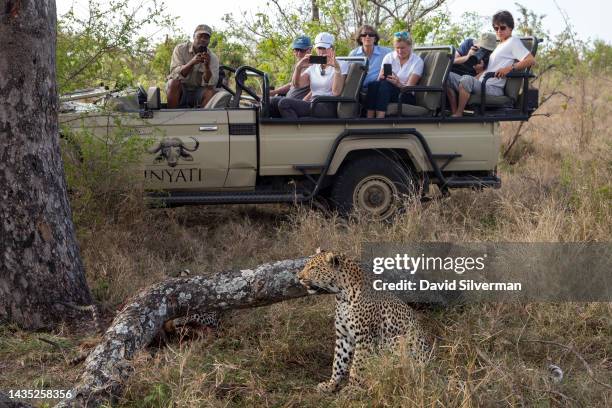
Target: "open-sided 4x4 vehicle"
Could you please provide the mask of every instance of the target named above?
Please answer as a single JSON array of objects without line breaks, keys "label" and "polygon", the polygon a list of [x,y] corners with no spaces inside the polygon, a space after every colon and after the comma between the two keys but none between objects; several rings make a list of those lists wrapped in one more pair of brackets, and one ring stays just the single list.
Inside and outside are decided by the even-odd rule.
[{"label": "open-sided 4x4 vehicle", "polygon": [[[453,63],[455,51],[452,46],[415,47],[415,51],[424,59],[424,72],[418,85],[404,88],[401,92],[416,92],[416,105],[392,103],[384,119],[361,118],[363,96],[360,91],[368,66],[365,58],[342,58],[350,64],[342,94],[338,97],[316,97],[311,103],[337,102],[337,118],[324,119],[309,117],[293,120],[269,117],[269,83],[267,74],[249,66],[221,69],[235,74],[236,89],[224,86],[203,109],[167,109],[160,101],[159,88],[151,88],[134,112],[118,112],[141,136],[155,138],[144,159],[140,170],[152,199],[170,205],[243,203],[306,202],[322,196],[343,214],[357,207],[378,218],[386,218],[395,212],[404,194],[423,193],[433,183],[443,190],[466,187],[500,187],[496,169],[500,144],[499,122],[504,121],[525,121],[537,107],[537,90],[529,89],[528,80],[532,75],[528,70],[509,74],[503,97],[472,96],[467,107],[473,112],[461,118],[451,118],[445,106],[446,79]],[[86,126],[97,133],[106,133],[114,121],[99,115],[85,115]],[[521,40],[534,55],[538,44],[537,38],[529,37]],[[245,84],[247,76],[256,77],[261,87],[260,93]],[[79,126],[81,121],[72,120],[77,113],[69,113],[61,116],[63,122]]]}]

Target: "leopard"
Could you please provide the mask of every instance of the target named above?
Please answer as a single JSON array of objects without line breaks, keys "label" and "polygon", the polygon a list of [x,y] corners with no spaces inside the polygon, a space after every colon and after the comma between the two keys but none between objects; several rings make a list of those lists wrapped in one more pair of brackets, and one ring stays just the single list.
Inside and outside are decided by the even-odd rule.
[{"label": "leopard", "polygon": [[333,393],[340,389],[347,383],[352,387],[363,388],[363,371],[366,361],[372,354],[385,349],[400,351],[405,347],[415,363],[424,364],[431,358],[431,347],[417,311],[390,293],[375,291],[371,286],[359,262],[343,254],[317,249],[316,254],[309,259],[297,277],[310,295],[319,294],[335,294],[335,346],[331,378],[317,385],[317,391],[324,393]]}]

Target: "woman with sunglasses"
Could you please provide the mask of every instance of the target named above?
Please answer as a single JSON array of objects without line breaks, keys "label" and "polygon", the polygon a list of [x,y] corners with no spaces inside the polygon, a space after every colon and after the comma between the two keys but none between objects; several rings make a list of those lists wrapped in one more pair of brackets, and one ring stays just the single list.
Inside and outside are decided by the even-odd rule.
[{"label": "woman with sunglasses", "polygon": [[[412,52],[412,40],[408,32],[404,31],[394,33],[394,52],[387,54],[382,61],[382,66],[379,72],[378,80],[369,84],[366,97],[367,115],[368,118],[385,118],[388,103],[397,102],[400,97],[402,103],[416,104],[416,99],[413,93],[400,93],[400,88],[407,86],[411,86],[416,85],[422,76],[424,65],[423,61],[419,56]],[[384,64],[390,64],[392,69],[392,75],[384,76]]]},{"label": "woman with sunglasses", "polygon": [[458,93],[458,102],[454,107],[454,98],[449,98],[453,117],[461,117],[471,94],[481,94],[480,78],[488,72],[495,72],[495,77],[487,80],[485,91],[487,95],[498,96],[504,95],[504,90],[507,74],[514,70],[521,70],[533,66],[535,62],[535,58],[523,44],[519,38],[512,36],[514,22],[512,14],[507,11],[499,11],[492,16],[492,25],[499,43],[490,56],[487,68],[479,75],[475,77],[465,75],[461,77],[455,89]]},{"label": "woman with sunglasses", "polygon": [[359,46],[350,52],[348,56],[356,56],[361,57],[365,56],[368,60],[368,71],[363,83],[363,87],[367,88],[369,84],[377,80],[384,56],[390,53],[391,49],[378,45],[380,37],[374,27],[370,25],[362,25],[357,32],[356,41]]},{"label": "woman with sunglasses", "polygon": [[343,89],[345,77],[348,71],[348,64],[342,63],[335,58],[335,52],[333,47],[335,39],[332,34],[322,32],[316,36],[314,45],[317,51],[317,55],[327,57],[327,64],[310,64],[309,59],[312,54],[306,54],[297,64],[292,77],[292,86],[296,87],[309,86],[311,91],[302,100],[290,98],[284,98],[277,104],[282,117],[294,119],[307,116],[326,117],[336,117],[337,102],[316,103],[315,108],[311,113],[311,100],[316,96],[339,96]]}]

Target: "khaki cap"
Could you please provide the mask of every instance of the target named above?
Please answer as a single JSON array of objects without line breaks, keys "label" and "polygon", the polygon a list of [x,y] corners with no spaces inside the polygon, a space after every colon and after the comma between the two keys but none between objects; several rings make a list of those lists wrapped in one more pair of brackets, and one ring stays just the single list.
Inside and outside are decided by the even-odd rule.
[{"label": "khaki cap", "polygon": [[482,33],[478,41],[473,44],[477,46],[491,51],[492,51],[496,48],[497,44],[497,42],[496,35],[492,33]]},{"label": "khaki cap", "polygon": [[211,27],[205,24],[201,24],[197,26],[194,31],[194,36],[200,32],[206,33],[206,34],[210,35],[212,34],[212,30]]}]

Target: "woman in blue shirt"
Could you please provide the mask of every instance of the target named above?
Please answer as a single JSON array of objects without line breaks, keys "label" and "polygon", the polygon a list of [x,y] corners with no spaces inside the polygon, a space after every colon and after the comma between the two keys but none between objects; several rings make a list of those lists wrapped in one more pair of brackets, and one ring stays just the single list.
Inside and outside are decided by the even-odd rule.
[{"label": "woman in blue shirt", "polygon": [[363,84],[364,89],[372,82],[376,81],[381,68],[382,60],[386,54],[390,53],[391,49],[377,45],[380,38],[376,30],[371,25],[362,25],[357,32],[356,41],[359,46],[350,52],[348,56],[364,56],[368,58],[368,71]]}]

